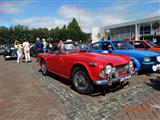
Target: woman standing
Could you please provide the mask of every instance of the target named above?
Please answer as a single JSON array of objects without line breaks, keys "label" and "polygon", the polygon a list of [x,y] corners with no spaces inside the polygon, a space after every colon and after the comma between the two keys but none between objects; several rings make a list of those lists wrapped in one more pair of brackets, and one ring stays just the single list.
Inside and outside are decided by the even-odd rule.
[{"label": "woman standing", "polygon": [[20,45],[19,42],[16,40],[14,44],[15,47],[17,51],[17,63],[20,63],[22,58],[23,52],[21,43]]},{"label": "woman standing", "polygon": [[30,62],[31,61],[30,56],[30,45],[28,41],[24,41],[26,42],[23,42],[23,48],[25,56],[25,60],[26,62]]}]

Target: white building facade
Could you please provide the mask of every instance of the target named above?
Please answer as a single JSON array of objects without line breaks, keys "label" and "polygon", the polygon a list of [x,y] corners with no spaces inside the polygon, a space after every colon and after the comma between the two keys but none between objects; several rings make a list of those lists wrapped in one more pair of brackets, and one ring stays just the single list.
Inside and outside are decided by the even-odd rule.
[{"label": "white building facade", "polygon": [[116,40],[117,39],[126,39],[141,40],[146,39],[147,36],[151,36],[152,39],[155,39],[160,40],[160,16],[154,16],[156,17],[145,18],[147,19],[138,20],[130,22],[123,23],[114,25],[112,25],[100,28],[100,32],[105,38],[106,39]]}]

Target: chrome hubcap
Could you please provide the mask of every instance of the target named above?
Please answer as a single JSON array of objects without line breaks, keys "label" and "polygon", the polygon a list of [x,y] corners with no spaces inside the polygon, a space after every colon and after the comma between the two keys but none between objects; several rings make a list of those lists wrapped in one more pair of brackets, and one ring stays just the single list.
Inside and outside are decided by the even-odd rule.
[{"label": "chrome hubcap", "polygon": [[74,78],[75,85],[78,89],[83,90],[87,88],[89,84],[88,78],[87,77],[85,73],[81,71],[77,71],[79,72],[75,73]]}]

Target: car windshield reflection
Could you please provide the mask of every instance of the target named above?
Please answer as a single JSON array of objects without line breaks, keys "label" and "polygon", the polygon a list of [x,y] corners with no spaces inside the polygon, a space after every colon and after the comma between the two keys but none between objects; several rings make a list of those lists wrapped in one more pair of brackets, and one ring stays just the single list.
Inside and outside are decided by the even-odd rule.
[{"label": "car windshield reflection", "polygon": [[67,53],[72,53],[79,52],[83,50],[83,51],[87,51],[87,47],[84,43],[74,42],[65,42],[67,43],[63,43],[61,44],[62,52]]},{"label": "car windshield reflection", "polygon": [[154,41],[147,40],[147,44],[148,43],[152,46],[158,48],[160,47],[153,42]]},{"label": "car windshield reflection", "polygon": [[131,44],[125,41],[113,41],[113,45],[114,45],[116,49],[120,50],[129,49],[135,49]]}]

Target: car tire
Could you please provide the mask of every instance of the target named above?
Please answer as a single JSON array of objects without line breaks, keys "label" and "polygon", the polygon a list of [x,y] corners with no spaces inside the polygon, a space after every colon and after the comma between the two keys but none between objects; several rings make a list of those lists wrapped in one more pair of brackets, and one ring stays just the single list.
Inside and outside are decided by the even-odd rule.
[{"label": "car tire", "polygon": [[48,76],[48,70],[47,72],[46,64],[44,60],[41,60],[41,64],[40,65],[42,73],[42,74],[46,76],[47,74]]},{"label": "car tire", "polygon": [[[72,72],[71,81],[72,79],[72,86],[75,90],[76,91],[82,94],[90,94],[93,90],[93,86],[91,82],[90,78],[87,71],[83,68],[81,67],[76,67]],[[81,76],[81,80],[80,78]]]}]

